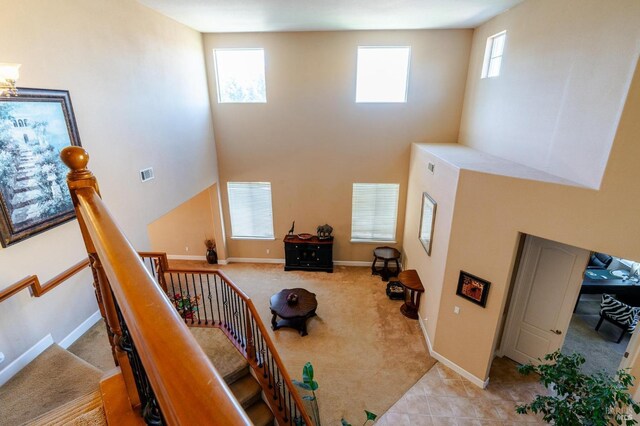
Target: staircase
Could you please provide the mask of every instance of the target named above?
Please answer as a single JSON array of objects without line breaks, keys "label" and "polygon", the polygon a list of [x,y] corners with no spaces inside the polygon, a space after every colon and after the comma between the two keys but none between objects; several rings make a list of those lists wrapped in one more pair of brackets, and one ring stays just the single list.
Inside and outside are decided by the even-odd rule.
[{"label": "staircase", "polygon": [[261,398],[262,389],[256,380],[250,373],[249,364],[245,363],[243,367],[224,376],[224,380],[229,386],[233,394],[240,403],[255,426],[261,426],[274,425],[274,416],[265,402]]}]

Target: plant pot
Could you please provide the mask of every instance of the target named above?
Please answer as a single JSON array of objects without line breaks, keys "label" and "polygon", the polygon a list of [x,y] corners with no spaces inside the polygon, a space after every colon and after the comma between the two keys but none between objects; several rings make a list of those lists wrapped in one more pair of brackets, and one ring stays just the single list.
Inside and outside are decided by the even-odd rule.
[{"label": "plant pot", "polygon": [[217,264],[218,262],[218,257],[217,253],[215,249],[208,249],[206,253],[206,258],[208,263],[211,264]]}]

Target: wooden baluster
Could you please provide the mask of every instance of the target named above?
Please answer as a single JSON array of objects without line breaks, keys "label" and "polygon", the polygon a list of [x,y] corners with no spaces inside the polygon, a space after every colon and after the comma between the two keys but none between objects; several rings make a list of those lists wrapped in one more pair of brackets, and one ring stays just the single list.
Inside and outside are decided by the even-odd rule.
[{"label": "wooden baluster", "polygon": [[116,311],[112,292],[93,243],[87,230],[85,222],[79,209],[76,191],[87,188],[92,188],[100,196],[97,180],[94,175],[86,167],[89,160],[89,155],[83,148],[76,146],[69,146],[62,150],[60,157],[70,170],[67,176],[67,182],[87,252],[91,261],[92,269],[97,282],[96,295],[101,312],[106,323],[115,363],[120,366],[126,386],[132,407],[140,407],[140,400],[126,352],[119,345],[122,333]]}]

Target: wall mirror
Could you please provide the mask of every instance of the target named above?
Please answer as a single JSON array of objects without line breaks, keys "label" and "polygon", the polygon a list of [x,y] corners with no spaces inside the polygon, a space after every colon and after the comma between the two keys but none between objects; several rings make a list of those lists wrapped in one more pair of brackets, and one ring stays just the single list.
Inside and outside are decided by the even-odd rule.
[{"label": "wall mirror", "polygon": [[436,210],[437,203],[425,192],[423,194],[422,201],[421,220],[420,225],[419,238],[428,255],[430,256],[431,252]]}]

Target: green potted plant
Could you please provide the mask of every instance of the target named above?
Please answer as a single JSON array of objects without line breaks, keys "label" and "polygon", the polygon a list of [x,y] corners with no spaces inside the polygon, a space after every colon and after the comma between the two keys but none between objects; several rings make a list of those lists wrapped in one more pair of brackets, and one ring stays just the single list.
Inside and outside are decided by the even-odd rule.
[{"label": "green potted plant", "polygon": [[516,411],[521,414],[530,413],[542,413],[544,421],[560,426],[586,425],[591,426],[606,426],[611,424],[628,425],[638,424],[633,418],[632,413],[640,414],[640,406],[634,402],[628,390],[633,384],[634,377],[621,369],[613,376],[600,372],[590,375],[583,373],[580,367],[585,363],[585,359],[581,354],[564,355],[558,350],[545,356],[539,365],[528,364],[518,367],[518,371],[524,375],[535,373],[539,374],[541,383],[550,390],[550,395],[537,395],[532,402],[516,406]]},{"label": "green potted plant", "polygon": [[171,302],[173,303],[181,317],[186,320],[187,319],[193,319],[198,310],[198,306],[200,299],[200,295],[194,296],[189,297],[189,296],[177,293],[172,297],[170,297]]}]

